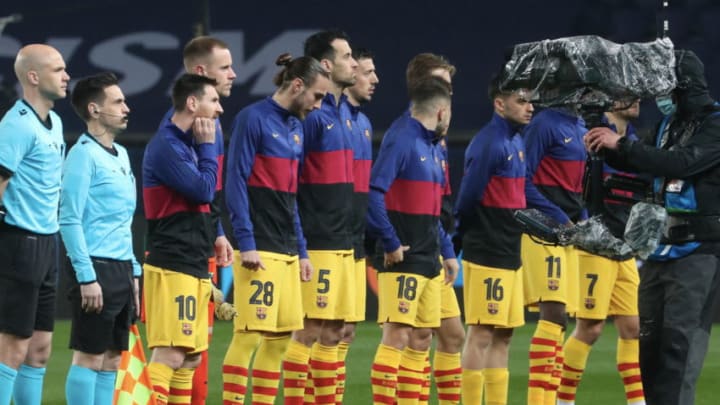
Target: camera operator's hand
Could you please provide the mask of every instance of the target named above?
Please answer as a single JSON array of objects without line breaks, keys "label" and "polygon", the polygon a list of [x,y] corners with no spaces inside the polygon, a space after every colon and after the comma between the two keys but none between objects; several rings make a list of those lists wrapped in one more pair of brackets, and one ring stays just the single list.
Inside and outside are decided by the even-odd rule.
[{"label": "camera operator's hand", "polygon": [[618,141],[622,137],[607,127],[595,127],[588,132],[584,137],[584,142],[587,150],[591,152],[598,152],[602,149],[616,150],[618,146]]}]

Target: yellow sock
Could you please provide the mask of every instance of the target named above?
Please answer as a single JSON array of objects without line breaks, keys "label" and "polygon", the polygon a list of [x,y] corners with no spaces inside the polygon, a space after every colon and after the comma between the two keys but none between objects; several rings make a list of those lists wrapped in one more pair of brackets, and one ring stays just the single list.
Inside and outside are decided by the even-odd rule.
[{"label": "yellow sock", "polygon": [[439,403],[440,405],[457,404],[460,402],[461,394],[462,376],[461,359],[460,353],[449,353],[441,352],[436,350],[433,357],[434,372],[433,372],[436,384]]},{"label": "yellow sock", "polygon": [[555,354],[555,360],[551,374],[551,376],[547,386],[548,387],[545,393],[545,405],[556,405],[558,388],[559,387],[562,373],[562,369],[564,362],[563,348],[564,334],[564,330],[556,343]]},{"label": "yellow sock", "polygon": [[285,405],[303,405],[304,393],[309,371],[310,348],[294,340],[290,340],[284,358],[282,365],[283,373],[283,389]]},{"label": "yellow sock", "polygon": [[507,401],[509,382],[509,372],[507,368],[487,368],[483,370],[485,390],[485,405],[506,405]]},{"label": "yellow sock", "polygon": [[236,332],[234,334],[225,356],[222,369],[223,375],[223,401],[225,405],[243,405],[247,389],[248,371],[250,366],[251,356],[256,349],[260,341],[261,335],[255,332]]},{"label": "yellow sock", "polygon": [[407,347],[403,351],[398,370],[397,401],[397,405],[407,405],[418,404],[423,381],[423,372],[425,363],[425,359],[428,355],[428,351],[417,351]]},{"label": "yellow sock", "polygon": [[419,405],[427,405],[429,401],[431,381],[431,376],[432,370],[430,360],[428,355],[425,360],[425,365],[423,371],[423,386],[422,384],[419,400]]},{"label": "yellow sock", "polygon": [[349,345],[347,342],[341,341],[338,346],[338,353],[336,387],[336,404],[342,404],[344,395],[346,379],[346,368],[345,361],[348,353]]},{"label": "yellow sock", "polygon": [[392,405],[395,399],[397,386],[398,368],[401,360],[402,352],[395,348],[381,344],[379,344],[371,369],[371,380],[373,396],[373,404],[379,404]]},{"label": "yellow sock", "polygon": [[562,326],[548,321],[539,320],[536,329],[531,340],[529,355],[528,404],[537,405],[544,404],[545,398],[545,392],[548,387],[555,362],[556,352],[556,346],[562,334]]},{"label": "yellow sock", "polygon": [[338,346],[325,346],[318,343],[317,350],[311,351],[310,363],[316,404],[335,404]]},{"label": "yellow sock", "polygon": [[462,403],[467,404],[482,404],[484,374],[483,376],[483,370],[462,369],[462,376],[463,381],[462,388]]},{"label": "yellow sock", "polygon": [[175,371],[170,382],[168,401],[168,405],[190,405],[192,394],[192,384],[195,369],[185,368],[180,368]]},{"label": "yellow sock", "polygon": [[564,348],[564,357],[565,357],[560,385],[558,389],[557,398],[562,401],[570,403],[574,403],[578,386],[581,380],[583,374],[586,367],[587,359],[591,350],[591,346],[571,336],[566,342]]},{"label": "yellow sock", "polygon": [[174,370],[165,364],[156,362],[150,362],[147,367],[148,373],[159,405],[165,405],[168,403],[170,382],[174,374]]},{"label": "yellow sock", "polygon": [[631,339],[627,340],[618,338],[617,347],[617,368],[623,380],[624,387],[628,404],[644,404],[645,399],[642,385],[641,372],[639,366],[639,344],[637,339]]},{"label": "yellow sock", "polygon": [[251,396],[254,405],[272,405],[275,401],[278,391],[282,358],[287,348],[290,339],[290,335],[274,337],[263,337],[262,341],[259,346],[254,360],[252,374],[252,391]]}]

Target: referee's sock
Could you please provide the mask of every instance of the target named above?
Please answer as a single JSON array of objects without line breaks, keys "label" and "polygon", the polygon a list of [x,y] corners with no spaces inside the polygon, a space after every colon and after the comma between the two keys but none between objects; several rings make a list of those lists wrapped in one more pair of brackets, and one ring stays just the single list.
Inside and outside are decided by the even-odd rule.
[{"label": "referee's sock", "polygon": [[66,399],[68,404],[79,405],[94,405],[96,396],[96,387],[98,375],[98,371],[77,365],[71,365],[67,376],[65,389],[66,393]]},{"label": "referee's sock", "polygon": [[17,375],[17,371],[8,366],[3,363],[0,363],[0,405],[9,405],[12,395],[14,383]]},{"label": "referee's sock", "polygon": [[14,386],[13,399],[15,405],[32,405],[42,403],[42,398],[43,384],[46,368],[42,367],[41,368],[28,366],[24,364],[19,368]]},{"label": "referee's sock", "polygon": [[256,332],[235,332],[223,362],[222,373],[223,371],[223,403],[227,405],[243,405],[247,389],[248,371],[250,364],[252,355],[255,351],[260,341],[260,334]]},{"label": "referee's sock", "polygon": [[440,405],[447,404],[456,404],[460,402],[461,396],[462,376],[461,357],[460,353],[448,353],[435,350],[433,361],[434,368],[433,372],[437,388],[438,399]]},{"label": "referee's sock", "polygon": [[117,371],[98,371],[95,387],[95,404],[112,404],[114,395],[115,383],[117,375]]},{"label": "referee's sock", "polygon": [[252,399],[254,403],[263,404],[273,404],[278,394],[278,386],[281,374],[281,368],[282,358],[287,348],[290,339],[290,335],[269,337],[264,336],[255,356],[252,373]]}]

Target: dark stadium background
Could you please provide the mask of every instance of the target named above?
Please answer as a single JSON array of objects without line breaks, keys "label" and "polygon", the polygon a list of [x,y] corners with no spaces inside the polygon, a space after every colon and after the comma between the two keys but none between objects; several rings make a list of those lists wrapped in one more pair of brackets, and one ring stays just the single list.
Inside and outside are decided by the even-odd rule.
[{"label": "dark stadium background", "polygon": [[[617,42],[651,41],[656,37],[661,18],[658,0],[552,0],[541,2],[528,0],[507,2],[460,0],[330,1],[326,0],[286,1],[137,1],[131,0],[57,1],[38,0],[31,2],[1,2],[0,17],[18,13],[23,20],[7,25],[0,39],[0,112],[8,107],[16,81],[12,69],[13,58],[21,45],[33,42],[45,42],[54,45],[64,54],[70,75],[76,78],[103,70],[112,70],[118,74],[132,110],[128,132],[118,140],[129,148],[135,174],[141,184],[141,162],[144,145],[169,105],[168,91],[174,78],[181,72],[181,48],[203,26],[230,44],[238,77],[231,97],[223,102],[226,113],[221,119],[228,139],[233,115],[247,104],[271,93],[275,57],[286,50],[298,56],[302,51],[302,40],[310,33],[323,28],[341,28],[351,35],[351,45],[372,49],[381,81],[373,100],[366,110],[375,127],[374,139],[378,144],[385,127],[407,107],[404,82],[404,68],[414,54],[427,51],[443,54],[459,68],[454,80],[453,121],[448,140],[453,187],[457,188],[461,174],[464,149],[469,139],[488,119],[491,111],[486,94],[486,83],[503,61],[503,55],[513,44],[572,35],[596,34]],[[695,50],[705,63],[713,95],[720,97],[720,55],[720,3],[712,0],[670,0],[670,35],[676,46]],[[67,142],[72,143],[82,129],[82,124],[71,110],[67,101],[59,101],[55,110],[63,117]],[[652,102],[644,102],[638,127],[649,131],[659,115]],[[135,225],[135,252],[141,253],[145,223],[142,214],[142,202],[140,197]],[[62,298],[59,313],[68,314]]]}]

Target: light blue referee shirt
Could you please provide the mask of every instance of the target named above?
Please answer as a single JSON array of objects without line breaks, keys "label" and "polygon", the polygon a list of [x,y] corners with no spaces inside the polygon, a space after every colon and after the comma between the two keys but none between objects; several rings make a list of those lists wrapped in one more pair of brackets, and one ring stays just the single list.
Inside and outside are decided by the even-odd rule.
[{"label": "light blue referee shirt", "polygon": [[136,187],[127,152],[125,148],[114,142],[117,157],[91,136],[84,132],[70,150],[63,171],[60,205],[60,229],[63,240],[75,271],[78,282],[85,283],[96,281],[96,276],[90,257],[106,258],[118,260],[131,260],[133,264],[133,276],[140,276],[141,268],[133,252],[131,226],[136,205]]},{"label": "light blue referee shirt", "polygon": [[11,178],[1,200],[7,213],[4,220],[8,224],[39,234],[52,234],[58,231],[58,204],[60,191],[62,164],[65,148],[62,123],[58,115],[49,111],[49,125],[43,123],[32,107],[23,100],[18,100],[0,122],[0,169]]}]

